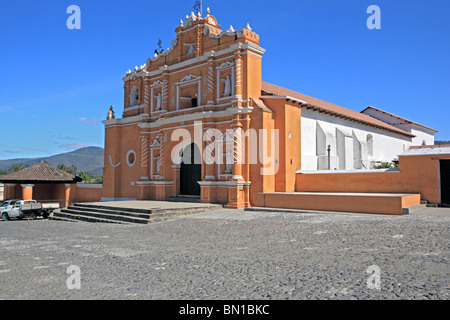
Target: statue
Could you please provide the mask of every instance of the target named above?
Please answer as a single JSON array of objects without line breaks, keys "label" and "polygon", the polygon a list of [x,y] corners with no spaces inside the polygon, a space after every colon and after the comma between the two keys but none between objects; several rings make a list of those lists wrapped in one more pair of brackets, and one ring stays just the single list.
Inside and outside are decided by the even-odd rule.
[{"label": "statue", "polygon": [[158,93],[157,96],[156,110],[160,110],[162,106],[162,98],[161,93]]},{"label": "statue", "polygon": [[159,156],[155,158],[156,160],[156,174],[159,174],[160,173],[161,163],[160,156]]},{"label": "statue", "polygon": [[232,94],[231,93],[231,80],[229,74],[226,79],[222,79],[222,82],[226,83],[225,84],[224,92],[224,96]]}]

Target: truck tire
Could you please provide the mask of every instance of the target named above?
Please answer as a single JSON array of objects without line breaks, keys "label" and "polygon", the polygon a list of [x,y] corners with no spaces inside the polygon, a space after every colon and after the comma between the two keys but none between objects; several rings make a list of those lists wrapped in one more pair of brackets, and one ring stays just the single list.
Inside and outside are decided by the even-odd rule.
[{"label": "truck tire", "polygon": [[30,219],[32,220],[36,220],[37,218],[37,214],[35,212],[31,212],[29,216]]},{"label": "truck tire", "polygon": [[9,215],[7,213],[3,213],[2,217],[4,221],[9,221],[10,219]]}]

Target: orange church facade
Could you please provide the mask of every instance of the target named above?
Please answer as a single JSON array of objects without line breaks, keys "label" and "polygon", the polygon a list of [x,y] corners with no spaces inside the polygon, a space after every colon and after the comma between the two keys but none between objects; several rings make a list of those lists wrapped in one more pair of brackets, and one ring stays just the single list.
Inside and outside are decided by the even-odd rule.
[{"label": "orange church facade", "polygon": [[[181,195],[199,197],[200,201],[225,204],[229,209],[265,205],[260,196],[264,193],[286,193],[313,189],[314,181],[305,186],[300,184],[302,169],[337,170],[369,169],[376,159],[392,159],[416,143],[419,138],[428,144],[433,144],[435,130],[415,123],[417,130],[412,132],[391,124],[376,113],[367,115],[294,92],[262,81],[262,58],[266,50],[260,47],[259,37],[249,25],[236,31],[231,26],[224,32],[208,8],[206,18],[192,13],[175,29],[176,37],[168,50],[155,50],[155,56],[148,59],[145,64],[128,71],[124,77],[124,109],[122,118],[116,118],[111,106],[105,124],[105,155],[102,200],[164,200]],[[325,183],[323,190],[314,191],[328,191]]]},{"label": "orange church facade", "polygon": [[[259,36],[248,27],[237,30],[222,31],[215,17],[208,12],[205,18],[192,14],[175,30],[177,35],[170,49],[156,52],[154,57],[148,59],[146,65],[129,72],[124,77],[125,96],[123,118],[118,120],[112,117],[105,122],[105,161],[103,191],[103,199],[151,199],[162,200],[182,194],[201,195],[201,201],[223,203],[232,208],[250,206],[256,192],[274,189],[276,181],[274,176],[261,176],[260,171],[265,164],[249,162],[249,148],[239,149],[239,161],[229,161],[237,155],[225,152],[226,146],[234,150],[251,141],[248,135],[236,136],[237,129],[244,133],[252,129],[256,132],[260,129],[270,130],[274,128],[272,113],[259,103],[262,85],[261,60],[265,50],[259,46]],[[223,150],[216,149],[212,154],[216,161],[205,161],[203,151],[219,140],[223,141]],[[192,154],[200,155],[200,160],[187,165],[181,158],[192,150]],[[258,143],[261,149],[269,148],[265,140]],[[299,169],[292,163],[292,170]]]}]

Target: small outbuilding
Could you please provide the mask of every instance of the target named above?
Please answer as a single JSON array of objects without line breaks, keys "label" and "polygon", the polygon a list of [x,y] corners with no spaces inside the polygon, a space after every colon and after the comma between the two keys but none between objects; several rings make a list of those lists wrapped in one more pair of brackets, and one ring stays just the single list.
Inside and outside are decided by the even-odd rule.
[{"label": "small outbuilding", "polygon": [[68,207],[71,197],[71,187],[81,181],[81,178],[54,167],[44,162],[42,162],[35,165],[13,173],[0,177],[0,182],[4,183],[4,199],[9,199],[36,200],[43,203],[58,202],[61,207]]}]

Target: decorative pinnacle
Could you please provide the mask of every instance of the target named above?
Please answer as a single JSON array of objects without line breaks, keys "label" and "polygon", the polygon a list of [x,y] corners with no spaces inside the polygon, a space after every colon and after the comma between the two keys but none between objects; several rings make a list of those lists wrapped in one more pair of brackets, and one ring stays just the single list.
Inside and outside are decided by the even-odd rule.
[{"label": "decorative pinnacle", "polygon": [[235,31],[232,25],[230,25],[230,27],[228,31],[229,32],[235,32]]},{"label": "decorative pinnacle", "polygon": [[206,13],[208,15],[210,15],[210,9],[208,6]]},{"label": "decorative pinnacle", "polygon": [[113,108],[111,105],[107,114],[107,120],[115,119],[114,110],[113,112]]},{"label": "decorative pinnacle", "polygon": [[246,29],[250,31],[252,31],[252,29],[249,24],[248,22],[246,28]]}]

